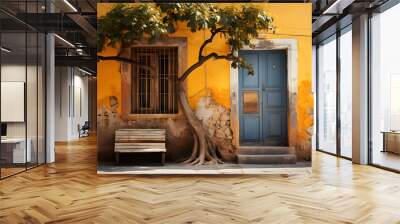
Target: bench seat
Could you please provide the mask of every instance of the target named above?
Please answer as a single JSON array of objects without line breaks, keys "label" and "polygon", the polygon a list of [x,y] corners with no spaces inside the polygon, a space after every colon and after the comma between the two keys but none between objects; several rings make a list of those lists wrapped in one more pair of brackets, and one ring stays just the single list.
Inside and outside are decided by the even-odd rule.
[{"label": "bench seat", "polygon": [[166,149],[165,145],[166,137],[166,130],[162,129],[117,129],[115,133],[115,140],[114,151],[116,154],[116,159],[119,164],[119,159],[120,153],[161,153],[161,162],[163,166],[165,162],[165,157]]}]

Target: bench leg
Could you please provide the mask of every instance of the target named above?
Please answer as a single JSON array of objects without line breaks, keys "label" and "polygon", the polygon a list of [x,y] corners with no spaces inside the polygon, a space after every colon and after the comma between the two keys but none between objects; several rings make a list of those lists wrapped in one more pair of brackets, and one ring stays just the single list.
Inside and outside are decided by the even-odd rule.
[{"label": "bench leg", "polygon": [[116,152],[116,163],[119,164],[120,159],[119,156],[120,158],[120,153],[118,152]]},{"label": "bench leg", "polygon": [[161,163],[163,167],[165,163],[165,152],[162,152],[161,155]]}]

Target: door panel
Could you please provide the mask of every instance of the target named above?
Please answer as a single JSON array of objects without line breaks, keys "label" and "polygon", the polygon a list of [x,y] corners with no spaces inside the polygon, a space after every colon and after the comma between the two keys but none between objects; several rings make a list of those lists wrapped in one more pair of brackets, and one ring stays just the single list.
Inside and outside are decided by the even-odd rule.
[{"label": "door panel", "polygon": [[260,121],[259,116],[247,116],[243,118],[243,139],[246,139],[246,141],[251,142],[258,142],[260,138],[260,134],[259,130],[260,130],[259,124],[260,126]]},{"label": "door panel", "polygon": [[284,95],[283,97],[282,91],[274,89],[267,91],[265,91],[264,97],[265,95],[265,100],[264,105],[265,103],[268,108],[265,109],[270,109],[273,107],[280,107],[284,106],[283,104],[285,103],[283,99]]},{"label": "door panel", "polygon": [[[287,145],[287,74],[286,51],[242,51],[241,56],[245,58],[247,62],[252,64],[255,72],[254,76],[249,76],[246,70],[242,69],[239,70],[239,88],[240,92],[239,96],[240,106],[240,144],[255,144],[260,145],[283,146]],[[259,97],[257,100],[260,110],[247,110],[248,105],[252,105],[251,109],[256,107],[253,105],[255,102],[254,97],[246,97],[251,92],[253,96],[256,91]],[[250,104],[248,99],[253,99]]]},{"label": "door panel", "polygon": [[[259,59],[257,54],[252,54],[254,53],[249,51],[247,52],[245,51],[240,53],[246,58],[247,62],[253,64],[254,71],[254,75],[250,76],[247,69],[239,69],[239,99],[240,127],[240,141],[244,143],[259,144],[262,136],[261,117],[262,108],[260,102],[262,99],[260,92],[260,80],[258,64]],[[256,111],[254,108],[254,104],[258,105]]]},{"label": "door panel", "polygon": [[[258,66],[254,66],[254,75],[247,75],[248,74],[248,70],[245,69],[241,72],[246,75],[243,75],[242,76],[242,82],[241,82],[243,90],[248,89],[258,89],[259,87],[259,81]],[[249,53],[245,54],[246,61],[251,64],[258,65],[258,58],[257,54],[254,54]]]}]

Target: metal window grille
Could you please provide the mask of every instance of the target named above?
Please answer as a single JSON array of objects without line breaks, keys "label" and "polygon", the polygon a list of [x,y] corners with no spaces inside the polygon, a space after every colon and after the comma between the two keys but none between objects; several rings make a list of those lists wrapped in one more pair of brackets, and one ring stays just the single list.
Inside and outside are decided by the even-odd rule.
[{"label": "metal window grille", "polygon": [[177,57],[178,51],[177,47],[139,47],[135,48],[132,48],[132,58],[139,63],[132,66],[132,108],[131,112],[135,114],[174,114],[178,112],[177,97],[177,85],[178,62]]}]

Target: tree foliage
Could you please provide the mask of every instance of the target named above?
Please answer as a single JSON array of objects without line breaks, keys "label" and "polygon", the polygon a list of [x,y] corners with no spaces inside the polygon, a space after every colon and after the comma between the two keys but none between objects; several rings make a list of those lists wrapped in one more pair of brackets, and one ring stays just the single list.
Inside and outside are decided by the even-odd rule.
[{"label": "tree foliage", "polygon": [[159,9],[154,4],[142,4],[136,7],[130,7],[126,4],[118,4],[104,16],[98,19],[98,50],[102,51],[106,45],[114,47],[123,47],[131,45],[145,37],[150,37],[151,39],[155,39],[163,35],[167,34],[166,24],[162,22],[163,18]]},{"label": "tree foliage", "polygon": [[[234,68],[240,67],[247,68],[250,74],[254,73],[252,67],[246,63],[244,59],[239,56],[238,52],[245,46],[253,47],[251,40],[258,37],[260,31],[270,31],[274,29],[273,24],[273,19],[263,10],[249,4],[238,6],[220,7],[214,4],[206,3],[184,3],[158,4],[149,3],[140,5],[124,4],[117,4],[104,16],[98,18],[98,50],[101,51],[107,46],[117,47],[121,48],[133,45],[138,41],[148,38],[151,41],[167,36],[177,30],[178,26],[178,22],[186,23],[190,31],[195,32],[203,30],[209,30],[211,34],[199,50],[199,60],[207,58],[219,58],[231,60]],[[226,55],[203,55],[203,51],[206,45],[211,43],[216,35],[222,35],[231,49],[230,53]]]}]

